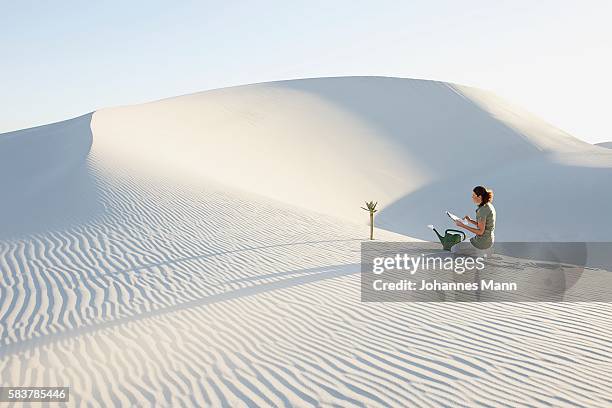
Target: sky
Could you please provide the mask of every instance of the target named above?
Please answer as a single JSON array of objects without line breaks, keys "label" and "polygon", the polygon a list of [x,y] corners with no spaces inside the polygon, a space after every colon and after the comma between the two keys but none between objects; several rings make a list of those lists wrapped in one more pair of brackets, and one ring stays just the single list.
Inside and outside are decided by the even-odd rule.
[{"label": "sky", "polygon": [[252,83],[299,78],[363,75],[390,76],[446,81],[490,90],[579,138],[592,143],[612,140],[612,122],[608,119],[612,84],[612,0],[473,1],[469,0],[385,1],[263,1],[251,2],[221,1],[62,1],[0,0],[0,133],[72,118],[103,107],[140,103],[210,89]]}]

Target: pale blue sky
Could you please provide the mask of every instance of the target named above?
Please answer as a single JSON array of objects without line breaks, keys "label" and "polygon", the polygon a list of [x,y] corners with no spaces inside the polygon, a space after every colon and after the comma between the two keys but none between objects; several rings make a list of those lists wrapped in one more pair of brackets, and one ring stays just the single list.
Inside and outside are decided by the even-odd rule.
[{"label": "pale blue sky", "polygon": [[612,71],[612,1],[547,1],[354,1],[269,1],[247,2],[215,1],[10,1],[0,0],[0,133],[70,118],[103,107],[136,103],[226,86],[293,78],[353,75],[379,75],[442,80],[488,89],[524,107],[553,124],[589,142],[612,140],[612,125],[608,119],[612,82],[609,75]]}]

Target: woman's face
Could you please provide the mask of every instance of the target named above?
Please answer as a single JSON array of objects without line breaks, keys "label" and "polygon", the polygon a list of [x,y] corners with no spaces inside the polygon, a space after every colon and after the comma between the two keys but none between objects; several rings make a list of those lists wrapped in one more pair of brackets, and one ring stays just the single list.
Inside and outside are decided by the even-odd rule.
[{"label": "woman's face", "polygon": [[475,204],[478,205],[482,202],[482,198],[474,193],[473,191],[472,193],[472,199]]}]

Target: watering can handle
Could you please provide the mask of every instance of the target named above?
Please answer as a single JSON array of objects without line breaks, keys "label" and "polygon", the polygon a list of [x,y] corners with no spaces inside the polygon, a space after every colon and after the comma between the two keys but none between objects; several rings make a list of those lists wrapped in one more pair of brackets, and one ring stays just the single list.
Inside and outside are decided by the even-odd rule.
[{"label": "watering can handle", "polygon": [[463,236],[462,241],[465,240],[466,236],[465,232],[459,230],[453,229],[447,229],[445,232],[445,234],[450,231],[450,232],[454,232],[459,233]]}]

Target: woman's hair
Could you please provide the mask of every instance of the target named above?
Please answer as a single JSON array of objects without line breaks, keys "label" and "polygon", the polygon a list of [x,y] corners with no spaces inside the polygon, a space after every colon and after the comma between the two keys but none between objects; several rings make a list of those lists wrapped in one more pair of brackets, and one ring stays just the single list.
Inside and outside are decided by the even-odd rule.
[{"label": "woman's hair", "polygon": [[482,200],[478,207],[480,207],[492,201],[493,197],[493,191],[482,186],[476,186],[473,190],[473,191],[477,196],[481,197]]}]

